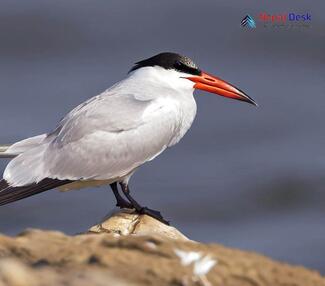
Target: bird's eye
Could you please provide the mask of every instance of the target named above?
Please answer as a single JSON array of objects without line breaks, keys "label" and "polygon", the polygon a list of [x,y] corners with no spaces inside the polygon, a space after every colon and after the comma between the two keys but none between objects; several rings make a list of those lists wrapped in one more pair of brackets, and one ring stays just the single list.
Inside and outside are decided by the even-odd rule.
[{"label": "bird's eye", "polygon": [[177,70],[184,72],[188,72],[188,70],[190,67],[183,63],[179,61],[176,61],[174,65]]},{"label": "bird's eye", "polygon": [[194,68],[187,65],[179,61],[176,61],[174,65],[175,69],[181,72],[187,73],[190,74],[198,75],[202,73],[201,72],[198,68]]},{"label": "bird's eye", "polygon": [[174,68],[180,69],[182,67],[182,63],[180,61],[176,61],[174,65],[176,67]]}]

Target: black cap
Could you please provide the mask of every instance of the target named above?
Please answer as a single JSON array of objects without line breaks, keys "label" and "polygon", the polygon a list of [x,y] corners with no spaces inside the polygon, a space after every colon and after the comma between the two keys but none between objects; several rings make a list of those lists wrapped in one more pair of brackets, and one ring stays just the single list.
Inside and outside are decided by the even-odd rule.
[{"label": "black cap", "polygon": [[166,69],[173,69],[182,72],[195,75],[200,75],[201,71],[193,61],[189,58],[185,56],[180,55],[176,53],[166,52],[164,52],[156,55],[147,59],[137,62],[134,66],[130,71],[131,72],[138,69],[143,67],[154,66],[159,66]]}]

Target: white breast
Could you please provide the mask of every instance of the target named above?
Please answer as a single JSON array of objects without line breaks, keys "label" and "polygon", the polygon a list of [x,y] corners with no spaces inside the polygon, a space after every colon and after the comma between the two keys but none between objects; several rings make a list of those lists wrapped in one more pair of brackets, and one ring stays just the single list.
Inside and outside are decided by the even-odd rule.
[{"label": "white breast", "polygon": [[188,97],[184,96],[178,103],[178,109],[179,117],[178,128],[175,133],[168,147],[172,146],[178,143],[182,138],[191,126],[195,117],[197,108],[196,103],[193,97],[194,96]]},{"label": "white breast", "polygon": [[[193,96],[194,89],[192,82],[185,78],[189,75],[172,70],[167,70],[160,67],[148,67],[140,70],[134,77],[137,82],[141,79],[147,79],[140,90],[135,91],[142,98],[149,98],[153,99],[154,104],[150,107],[144,115],[148,115],[153,114],[152,111],[159,113],[159,109],[169,109],[171,113],[174,113],[175,129],[171,130],[172,138],[168,145],[168,147],[175,145],[185,134],[191,126],[195,117],[197,109],[197,106]],[[161,116],[166,116],[162,112]]]}]

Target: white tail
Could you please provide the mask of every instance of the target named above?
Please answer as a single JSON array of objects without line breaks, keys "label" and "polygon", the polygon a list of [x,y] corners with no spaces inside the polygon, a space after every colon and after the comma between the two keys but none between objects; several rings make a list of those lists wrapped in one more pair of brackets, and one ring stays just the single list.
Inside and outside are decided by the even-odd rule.
[{"label": "white tail", "polygon": [[2,153],[6,151],[9,147],[11,145],[0,145],[0,153]]},{"label": "white tail", "polygon": [[9,154],[5,152],[9,149],[10,145],[0,145],[0,158],[12,158],[16,156],[17,155],[11,154]]},{"label": "white tail", "polygon": [[11,145],[0,145],[0,158],[13,158],[25,152],[26,151],[38,146],[39,146],[46,137],[46,134],[44,134],[37,136],[28,138],[24,140],[17,142]]}]

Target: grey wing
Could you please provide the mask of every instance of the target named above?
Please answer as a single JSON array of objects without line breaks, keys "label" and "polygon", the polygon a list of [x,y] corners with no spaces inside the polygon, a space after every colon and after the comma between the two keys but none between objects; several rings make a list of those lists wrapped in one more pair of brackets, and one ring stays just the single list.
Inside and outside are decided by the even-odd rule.
[{"label": "grey wing", "polygon": [[55,131],[48,135],[43,144],[24,153],[12,160],[5,171],[4,178],[13,185],[23,185],[41,181],[45,178],[50,178],[64,180],[106,180],[125,176],[140,165],[156,156],[166,148],[172,139],[177,127],[177,112],[173,104],[168,104],[153,100],[138,100],[132,95],[126,94],[122,95],[98,96],[78,107],[66,116]]},{"label": "grey wing", "polygon": [[55,137],[55,141],[59,143],[61,142],[65,144],[76,141],[92,132],[101,131],[115,132],[126,131],[137,127],[143,123],[142,116],[145,109],[151,104],[151,100],[146,101],[137,99],[131,94],[125,94],[121,95],[109,94],[104,94],[92,98],[73,110],[62,120],[57,128],[53,132],[49,134],[49,137]]}]

